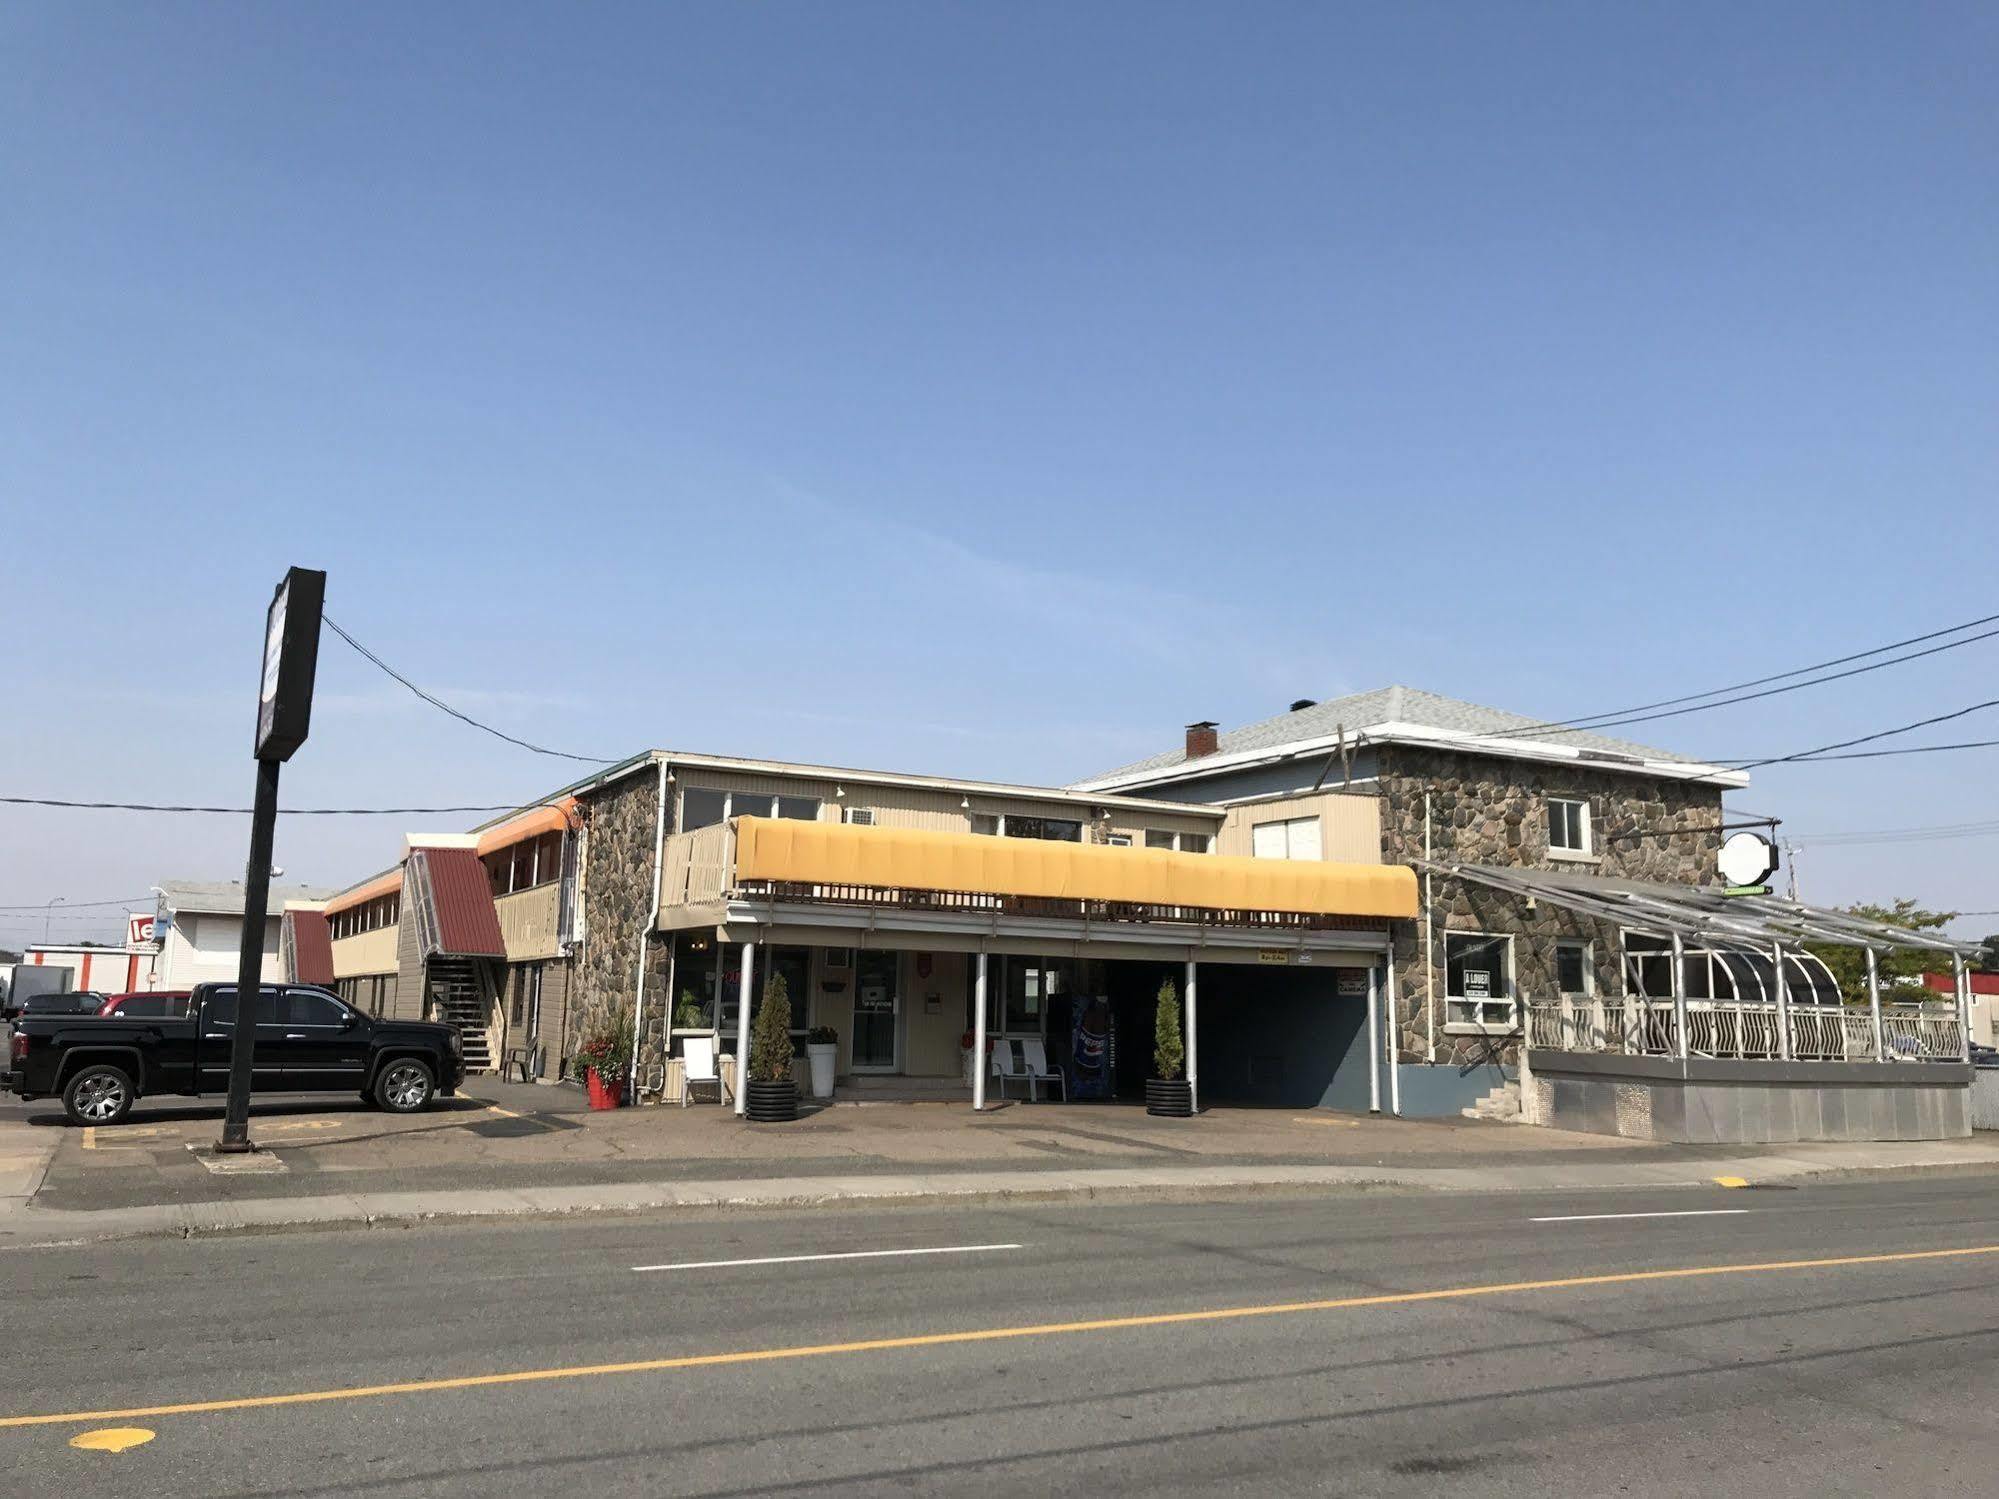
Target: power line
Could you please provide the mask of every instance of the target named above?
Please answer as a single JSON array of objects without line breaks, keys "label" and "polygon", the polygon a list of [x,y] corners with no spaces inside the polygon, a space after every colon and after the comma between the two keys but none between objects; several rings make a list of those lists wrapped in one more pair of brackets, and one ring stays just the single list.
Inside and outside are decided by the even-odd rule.
[{"label": "power line", "polygon": [[1999,698],[1978,703],[1950,712],[1861,736],[1786,755],[1742,762],[1731,762],[1736,769],[1749,770],[1775,764],[1803,761],[1833,751],[1841,750],[1964,717],[1999,705]]},{"label": "power line", "polygon": [[[1524,738],[1576,732],[1594,732],[1600,729],[1691,714],[1778,695],[1841,680],[1916,660],[1999,636],[1999,628],[1910,653],[1789,684],[1707,702],[1697,702],[1694,706],[1670,708],[1666,711],[1645,713],[1624,717],[1599,715],[1563,723],[1486,731],[1474,737],[1483,738]],[[1714,696],[1710,694],[1694,694],[1695,698]],[[1736,689],[1726,688],[1715,691],[1728,692]],[[1971,626],[1963,625],[1955,628],[1961,630]],[[1955,631],[1936,632],[1947,635]]]},{"label": "power line", "polygon": [[19,911],[44,911],[51,905],[59,905],[72,912],[89,907],[127,906],[145,901],[147,896],[109,900],[73,901],[64,898],[57,898],[52,902],[46,902],[29,905],[0,905],[0,912]]},{"label": "power line", "polygon": [[[1814,755],[1808,759],[1789,761],[1787,757],[1755,760],[1752,764],[1763,765],[1785,762],[1806,765],[1837,761],[1879,758],[1962,750],[1999,747],[1999,739],[1844,753],[1823,753]],[[1726,765],[1740,764],[1738,757],[1710,759],[1707,763]]]},{"label": "power line", "polygon": [[617,763],[610,758],[585,756],[543,747],[512,735],[472,717],[421,688],[360,643],[329,616],[322,612],[322,622],[361,656],[424,701],[466,724],[511,744],[541,755],[599,765]]},{"label": "power line", "polygon": [[1845,664],[1999,621],[1998,613],[1864,651],[1764,677],[1680,697],[1582,716],[1571,720],[1549,721],[1512,730],[1496,731],[1479,737],[1497,737],[1509,733],[1529,733],[1579,728],[1597,721],[1695,702],[1703,698],[1757,687]]},{"label": "power line", "polygon": [[[167,813],[250,815],[252,808],[198,805],[182,805],[74,800],[0,795],[0,804],[91,810],[108,810]],[[511,812],[540,803],[521,804],[409,807],[278,808],[280,815],[328,816],[423,815]]]}]

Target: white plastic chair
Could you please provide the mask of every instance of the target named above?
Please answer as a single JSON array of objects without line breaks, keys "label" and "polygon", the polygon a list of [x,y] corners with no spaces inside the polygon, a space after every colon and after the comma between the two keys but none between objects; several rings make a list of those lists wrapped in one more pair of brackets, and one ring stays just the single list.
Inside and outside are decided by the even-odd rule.
[{"label": "white plastic chair", "polygon": [[683,1074],[682,1107],[686,1108],[695,1087],[711,1085],[716,1089],[716,1103],[727,1103],[727,1085],[716,1067],[716,1043],[713,1037],[689,1037],[683,1038]]},{"label": "white plastic chair", "polygon": [[1020,1042],[1025,1064],[1025,1074],[1029,1080],[1031,1090],[1040,1084],[1052,1082],[1061,1089],[1063,1099],[1066,1103],[1066,1078],[1060,1071],[1051,1068],[1047,1060],[1044,1043],[1040,1038],[1029,1038]]},{"label": "white plastic chair", "polygon": [[1009,1081],[1026,1083],[1032,1101],[1034,1088],[1033,1079],[1020,1067],[1011,1041],[1004,1039],[996,1039],[991,1042],[992,1048],[990,1066],[992,1075],[998,1080],[1001,1098],[1005,1097],[1005,1084]]}]

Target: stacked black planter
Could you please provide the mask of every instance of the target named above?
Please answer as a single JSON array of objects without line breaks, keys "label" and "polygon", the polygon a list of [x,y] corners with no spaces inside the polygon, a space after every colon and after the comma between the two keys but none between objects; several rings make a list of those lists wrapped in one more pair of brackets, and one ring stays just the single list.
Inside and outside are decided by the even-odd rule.
[{"label": "stacked black planter", "polygon": [[787,1079],[776,1082],[750,1080],[745,1101],[745,1116],[752,1122],[787,1122],[797,1119],[797,1091],[795,1081]]},{"label": "stacked black planter", "polygon": [[1194,1111],[1191,1083],[1185,1079],[1164,1080],[1148,1079],[1146,1083],[1146,1108],[1148,1114],[1166,1117],[1191,1117]]}]

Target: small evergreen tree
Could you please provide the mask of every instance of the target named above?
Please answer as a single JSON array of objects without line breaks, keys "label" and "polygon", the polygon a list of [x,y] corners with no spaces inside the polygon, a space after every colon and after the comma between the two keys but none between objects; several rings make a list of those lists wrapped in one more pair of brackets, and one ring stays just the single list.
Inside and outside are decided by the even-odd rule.
[{"label": "small evergreen tree", "polygon": [[793,1054],[790,1033],[790,1009],[786,982],[782,975],[773,973],[767,980],[760,1004],[753,1019],[748,1077],[758,1082],[782,1082],[791,1079]]},{"label": "small evergreen tree", "polygon": [[1154,1060],[1155,1076],[1162,1081],[1177,1080],[1181,1075],[1185,1056],[1177,988],[1170,978],[1163,982],[1158,993],[1155,1017],[1155,1041]]}]

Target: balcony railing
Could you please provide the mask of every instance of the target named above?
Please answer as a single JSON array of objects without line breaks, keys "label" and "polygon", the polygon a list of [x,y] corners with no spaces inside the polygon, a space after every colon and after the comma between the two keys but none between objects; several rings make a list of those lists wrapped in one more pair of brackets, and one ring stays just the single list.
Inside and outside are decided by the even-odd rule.
[{"label": "balcony railing", "polygon": [[[1648,998],[1590,999],[1566,998],[1528,1002],[1526,1038],[1530,1048],[1659,1056],[1679,1055],[1674,1002]],[[1772,1059],[1780,1057],[1780,1015],[1776,1004],[1687,1000],[1687,1054],[1703,1058]],[[1796,1004],[1788,1010],[1792,1060],[1865,1061],[1878,1059],[1870,1013],[1863,1008]],[[1944,1002],[1882,1005],[1882,1049],[1890,1060],[1958,1060],[1963,1054],[1963,1034],[1955,1006]]]}]

